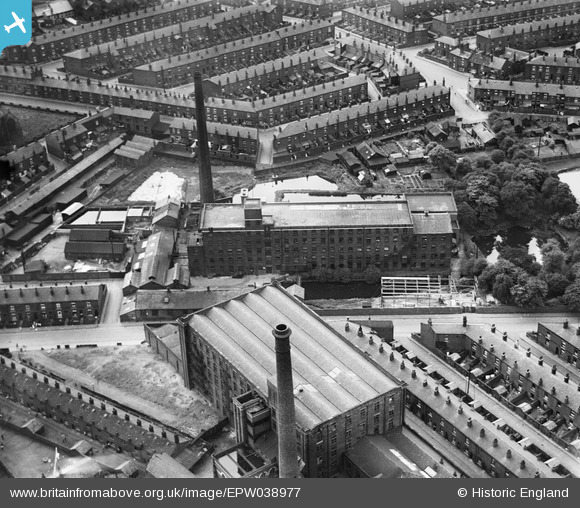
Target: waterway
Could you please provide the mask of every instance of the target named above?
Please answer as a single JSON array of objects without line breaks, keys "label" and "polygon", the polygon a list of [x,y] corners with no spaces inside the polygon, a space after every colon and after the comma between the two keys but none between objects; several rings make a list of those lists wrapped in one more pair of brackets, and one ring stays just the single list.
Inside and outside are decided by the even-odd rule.
[{"label": "waterway", "polygon": [[568,172],[560,173],[558,176],[561,181],[568,184],[573,194],[578,202],[580,203],[580,169],[576,169]]},{"label": "waterway", "polygon": [[[274,181],[256,184],[253,188],[249,190],[248,195],[250,197],[260,198],[264,201],[269,202],[275,202],[277,191],[301,190],[324,191],[335,191],[339,188],[336,184],[318,176],[309,176],[297,178],[275,179]],[[233,202],[237,203],[241,202],[241,192],[233,196]]]},{"label": "waterway", "polygon": [[478,239],[478,245],[480,249],[486,256],[488,263],[495,263],[499,257],[498,245],[500,244],[505,246],[516,247],[526,246],[529,255],[534,255],[538,263],[542,263],[542,257],[538,240],[531,234],[530,230],[519,227],[512,227],[495,235]]}]

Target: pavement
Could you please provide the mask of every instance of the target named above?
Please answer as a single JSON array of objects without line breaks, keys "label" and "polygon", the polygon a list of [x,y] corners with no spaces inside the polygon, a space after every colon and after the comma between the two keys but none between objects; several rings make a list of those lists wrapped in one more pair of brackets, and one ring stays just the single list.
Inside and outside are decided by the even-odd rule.
[{"label": "pavement", "polygon": [[104,325],[108,325],[120,323],[120,316],[119,316],[121,305],[123,298],[122,290],[123,284],[123,279],[114,279],[106,281],[107,289],[107,293],[101,316],[100,322]]}]

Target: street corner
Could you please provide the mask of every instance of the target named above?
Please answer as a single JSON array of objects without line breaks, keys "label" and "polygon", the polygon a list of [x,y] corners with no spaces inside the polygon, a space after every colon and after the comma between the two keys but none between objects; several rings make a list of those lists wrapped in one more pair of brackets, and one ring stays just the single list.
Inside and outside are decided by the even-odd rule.
[{"label": "street corner", "polygon": [[0,4],[0,25],[4,25],[0,32],[0,51],[9,46],[25,45],[30,42],[32,34],[32,4],[31,0],[13,0],[11,1],[5,1]]}]

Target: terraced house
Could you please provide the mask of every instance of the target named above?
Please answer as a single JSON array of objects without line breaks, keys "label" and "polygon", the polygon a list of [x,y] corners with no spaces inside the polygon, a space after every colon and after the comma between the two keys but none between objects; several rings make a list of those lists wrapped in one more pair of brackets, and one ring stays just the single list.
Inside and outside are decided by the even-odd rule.
[{"label": "terraced house", "polygon": [[481,6],[465,11],[458,11],[433,17],[432,31],[442,35],[454,37],[474,34],[479,31],[490,29],[503,25],[530,22],[557,16],[564,16],[576,14],[580,8],[580,0],[523,0],[512,2],[504,2],[491,6]]},{"label": "terraced house", "polygon": [[155,6],[137,11],[44,34],[35,38],[27,45],[7,47],[3,52],[7,62],[25,62],[33,64],[59,58],[66,53],[97,44],[113,41],[151,30],[201,17],[219,11],[219,0],[176,0],[161,7]]},{"label": "terraced house", "polygon": [[342,17],[342,24],[345,28],[367,36],[372,39],[402,47],[421,45],[428,43],[428,32],[427,28],[421,25],[416,25],[389,15],[383,11],[379,12],[368,9],[354,7],[343,10]]}]

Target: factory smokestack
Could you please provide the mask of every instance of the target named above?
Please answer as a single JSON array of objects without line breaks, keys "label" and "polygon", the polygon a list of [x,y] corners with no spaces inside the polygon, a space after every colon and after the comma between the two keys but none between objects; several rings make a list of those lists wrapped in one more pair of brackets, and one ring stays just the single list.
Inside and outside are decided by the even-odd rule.
[{"label": "factory smokestack", "polygon": [[214,202],[214,194],[210,160],[209,153],[208,138],[205,107],[201,73],[197,70],[194,74],[194,81],[196,109],[197,135],[199,151],[199,169],[200,199],[201,205]]},{"label": "factory smokestack", "polygon": [[275,340],[277,387],[277,412],[278,446],[279,478],[298,478],[298,461],[296,439],[296,429],[294,395],[290,343],[291,330],[284,324],[279,324],[272,330]]}]

